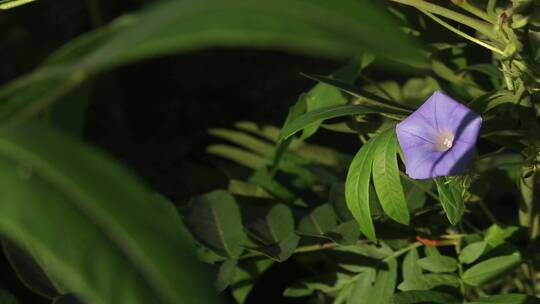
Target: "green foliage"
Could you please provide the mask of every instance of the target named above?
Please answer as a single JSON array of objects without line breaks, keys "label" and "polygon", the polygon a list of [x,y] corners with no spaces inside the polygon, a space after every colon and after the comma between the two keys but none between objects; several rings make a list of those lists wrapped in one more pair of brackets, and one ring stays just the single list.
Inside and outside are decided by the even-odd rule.
[{"label": "green foliage", "polygon": [[[293,0],[253,1],[185,0],[158,2],[74,39],[51,55],[38,69],[0,87],[0,230],[4,255],[25,287],[55,303],[215,303],[214,291],[227,293],[239,303],[248,302],[250,294],[267,275],[271,277],[277,262],[302,268],[297,278],[279,291],[285,296],[311,303],[538,303],[537,242],[540,232],[536,177],[540,160],[539,94],[540,90],[540,7],[535,1],[453,1],[441,4],[419,0],[390,0],[402,5],[352,0]],[[108,156],[70,136],[80,136],[94,76],[149,58],[213,47],[244,47],[279,50],[349,61],[326,76],[303,74],[317,83],[298,97],[281,128],[244,121],[232,127],[212,128],[208,133],[220,141],[206,148],[230,179],[225,189],[200,194],[178,208],[150,190]],[[394,127],[436,90],[443,90],[482,115],[484,124],[472,164],[463,175],[420,181],[408,178]],[[314,135],[320,129],[349,138],[350,150],[321,145]],[[27,4],[33,0],[0,0],[1,10]],[[215,272],[214,287],[192,251]],[[401,71],[388,80],[373,65],[383,60],[389,73]],[[0,303],[18,303],[8,291],[0,288]],[[404,33],[424,42],[421,49]]]},{"label": "green foliage", "polygon": [[[209,302],[212,297],[197,287],[205,280],[205,274],[191,260],[192,256],[182,240],[181,221],[168,205],[153,202],[150,192],[122,168],[98,151],[62,135],[42,127],[19,127],[0,130],[1,183],[11,191],[3,191],[0,206],[0,232],[32,254],[36,261],[46,269],[50,279],[59,292],[72,291],[88,302],[111,303],[120,295],[110,290],[107,278],[116,278],[117,288],[128,291],[121,296],[130,303],[147,303],[156,299],[165,303],[176,303],[186,296]],[[178,272],[174,270],[183,269],[187,272]]]}]

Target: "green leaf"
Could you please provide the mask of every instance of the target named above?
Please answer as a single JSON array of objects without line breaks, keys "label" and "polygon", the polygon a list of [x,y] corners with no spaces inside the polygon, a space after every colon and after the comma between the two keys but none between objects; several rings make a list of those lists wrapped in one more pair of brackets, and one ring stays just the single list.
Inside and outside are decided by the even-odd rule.
[{"label": "green leaf", "polygon": [[381,205],[384,211],[389,217],[402,224],[408,225],[410,220],[409,212],[400,178],[396,154],[397,154],[398,145],[395,133],[395,129],[391,128],[378,136],[375,145],[373,165],[373,178],[375,189]]},{"label": "green leaf", "polygon": [[337,224],[337,218],[331,205],[329,204],[323,204],[318,206],[312,210],[310,210],[308,214],[301,218],[300,223],[299,221],[297,232],[300,234],[314,236],[324,236],[328,232],[335,228]]},{"label": "green leaf", "polygon": [[235,282],[230,287],[233,296],[237,302],[241,304],[245,302],[246,299],[253,287],[254,283],[256,279],[260,278],[261,274],[267,270],[273,263],[273,261],[268,259],[255,260],[253,259],[249,259],[240,261],[238,266],[236,270]]},{"label": "green leaf", "polygon": [[330,85],[334,86],[355,97],[360,99],[365,102],[369,104],[369,108],[372,109],[378,110],[378,112],[385,113],[404,115],[410,114],[412,110],[403,105],[370,92],[359,88],[357,88],[352,85],[343,82],[339,80],[319,75],[303,74],[307,77],[316,81]]},{"label": "green leaf", "polygon": [[465,208],[462,194],[463,188],[456,182],[446,180],[446,182],[444,178],[434,178],[437,188],[438,192],[440,201],[446,214],[449,221],[452,225],[456,225],[461,219],[464,213]]},{"label": "green leaf", "polygon": [[485,283],[498,278],[504,275],[512,270],[517,267],[521,262],[520,254],[514,254],[492,258],[481,262],[473,266],[465,271],[462,277],[463,281],[467,284],[471,286],[480,286]]},{"label": "green leaf", "polygon": [[286,260],[293,254],[298,245],[300,238],[297,234],[292,234],[287,237],[274,244],[253,248],[249,247],[248,249],[262,254],[273,260],[278,262],[282,262]]},{"label": "green leaf", "polygon": [[487,244],[485,241],[478,241],[480,242],[475,242],[468,245],[460,252],[459,256],[459,260],[463,263],[468,264],[472,263],[478,259],[484,252],[486,250]]},{"label": "green leaf", "polygon": [[536,304],[540,303],[540,299],[536,297],[531,296],[524,294],[506,294],[502,295],[497,295],[480,298],[467,303],[472,304],[491,304],[495,303],[500,304]]},{"label": "green leaf", "polygon": [[341,221],[349,221],[353,219],[353,217],[350,211],[347,206],[345,198],[345,189],[344,184],[340,182],[341,183],[336,183],[331,186],[329,194],[329,200],[332,205],[337,216]]},{"label": "green leaf", "polygon": [[[36,260],[32,257],[31,253],[27,253],[23,248],[8,240],[3,240],[2,243],[3,252],[10,265],[15,272],[19,280],[29,289],[40,296],[51,299],[57,296],[58,292],[51,281],[51,280],[44,271],[42,266],[40,266]],[[30,250],[31,248],[30,243],[26,246]]]},{"label": "green leaf", "polygon": [[267,245],[275,244],[295,233],[295,225],[293,215],[291,209],[287,206],[283,204],[275,204],[268,208],[266,207],[254,206],[245,206],[242,211],[245,213],[249,213],[247,218],[244,220],[246,228],[259,241]]},{"label": "green leaf", "polygon": [[[30,75],[14,81],[0,91],[0,101],[10,109],[5,112],[0,111],[0,118],[21,120],[35,115],[86,79],[101,72],[137,61],[154,57],[214,47],[243,47],[286,50],[304,54],[319,55],[330,57],[350,58],[356,56],[363,50],[368,50],[393,60],[415,63],[424,61],[420,53],[383,9],[371,2],[359,2],[352,0],[339,0],[330,2],[323,0],[276,0],[262,3],[244,0],[186,0],[182,1],[161,1],[139,13],[125,16],[106,26],[84,35],[60,49],[47,60],[45,65]],[[22,99],[16,97],[28,88],[47,81],[46,90],[27,95]],[[48,98],[40,98],[46,92],[55,94],[46,94]]]},{"label": "green leaf", "polygon": [[0,10],[5,10],[10,9],[23,5],[36,1],[37,0],[2,0],[4,1],[0,1]]},{"label": "green leaf", "polygon": [[280,141],[286,139],[305,128],[313,124],[317,124],[325,120],[343,116],[349,116],[361,114],[368,114],[377,113],[377,111],[366,107],[355,105],[336,105],[315,110],[301,115],[294,119],[283,127],[280,134]]},{"label": "green leaf", "polygon": [[324,235],[324,236],[341,245],[355,245],[359,238],[361,233],[359,229],[358,224],[353,220],[346,222],[340,224]]},{"label": "green leaf", "polygon": [[503,244],[507,238],[511,237],[515,232],[520,229],[516,226],[507,226],[503,227],[499,225],[495,224],[488,228],[485,238],[486,242],[493,247],[496,247]]},{"label": "green leaf", "polygon": [[251,183],[245,182],[239,180],[231,179],[229,182],[228,190],[231,194],[241,196],[245,196],[249,197],[258,198],[269,199],[273,197],[272,195],[268,193],[265,189],[257,185]]},{"label": "green leaf", "polygon": [[16,304],[20,303],[18,301],[12,294],[5,290],[1,288],[0,289],[0,303],[5,304]]},{"label": "green leaf", "polygon": [[236,259],[229,259],[220,264],[218,270],[216,279],[214,283],[215,288],[217,292],[221,292],[231,284],[234,282],[235,275],[236,271],[237,261]]},{"label": "green leaf", "polygon": [[248,168],[255,170],[264,166],[269,162],[262,156],[258,154],[244,150],[244,149],[222,144],[215,144],[207,147],[207,152],[224,158],[230,160]]},{"label": "green leaf", "polygon": [[[319,83],[306,94],[306,112],[310,112],[322,108],[335,105],[346,104],[348,100],[339,89],[333,86],[322,83]],[[341,80],[352,85],[362,70],[372,62],[375,58],[372,54],[364,52],[360,59],[356,59],[352,60],[347,64],[332,74],[330,77]],[[301,138],[304,140],[314,134],[320,126],[321,122],[318,122],[304,128]]]},{"label": "green leaf", "polygon": [[235,144],[244,148],[252,151],[262,156],[272,156],[274,148],[272,144],[266,141],[257,138],[246,133],[234,130],[216,128],[208,130],[210,134],[219,138],[227,140]]},{"label": "green leaf", "polygon": [[338,272],[333,272],[335,273],[331,273],[309,278],[296,283],[289,287],[284,291],[283,295],[289,297],[302,297],[311,295],[315,291],[320,291],[326,294],[332,293],[338,291],[351,281],[352,279],[349,275]]},{"label": "green leaf", "polygon": [[375,269],[371,269],[359,275],[359,276],[351,292],[347,303],[351,304],[374,303],[378,303],[385,304],[389,303],[391,298],[394,293],[397,277],[397,263],[394,258],[388,262],[385,262],[380,269],[378,269],[375,276]]},{"label": "green leaf", "polygon": [[407,280],[398,285],[398,289],[402,291],[419,290],[429,290],[441,286],[459,287],[460,284],[457,276],[452,274],[443,274],[431,273],[429,274],[425,274],[411,280]]},{"label": "green leaf", "polygon": [[406,281],[413,280],[418,277],[422,276],[422,271],[420,267],[417,263],[419,259],[418,249],[414,248],[407,253],[403,261],[402,266],[402,270],[403,280]]},{"label": "green leaf", "polygon": [[[115,303],[122,291],[123,301],[131,303],[148,303],[158,301],[165,303],[177,303],[189,300],[211,303],[213,295],[200,287],[208,285],[206,274],[197,264],[188,244],[182,240],[182,224],[180,218],[169,205],[153,202],[152,195],[141,183],[115,162],[100,152],[68,137],[63,136],[44,127],[21,127],[0,129],[0,179],[5,191],[0,192],[0,233],[21,246],[30,244],[33,257],[42,265],[54,283],[64,291],[76,293],[84,303]],[[112,280],[116,288],[111,289]]]},{"label": "green leaf", "polygon": [[239,257],[242,251],[245,239],[239,207],[236,203],[234,197],[224,190],[216,190],[209,193],[194,198],[184,212],[185,218],[185,223],[193,234],[201,243],[225,257],[235,258]]},{"label": "green leaf", "polygon": [[353,216],[360,226],[360,230],[366,237],[372,241],[376,240],[375,230],[372,219],[370,209],[370,202],[369,198],[370,194],[370,183],[371,169],[373,161],[375,148],[374,139],[371,139],[370,141],[363,145],[352,161],[348,171],[345,188],[345,196],[347,204]]},{"label": "green leaf", "polygon": [[458,264],[457,260],[451,257],[441,255],[439,256],[434,256],[421,258],[416,262],[424,269],[435,273],[448,272],[453,272],[457,270]]},{"label": "green leaf", "polygon": [[411,304],[420,303],[443,304],[457,304],[462,302],[452,295],[446,293],[435,291],[427,290],[425,291],[408,291],[395,294],[392,298],[390,304]]}]

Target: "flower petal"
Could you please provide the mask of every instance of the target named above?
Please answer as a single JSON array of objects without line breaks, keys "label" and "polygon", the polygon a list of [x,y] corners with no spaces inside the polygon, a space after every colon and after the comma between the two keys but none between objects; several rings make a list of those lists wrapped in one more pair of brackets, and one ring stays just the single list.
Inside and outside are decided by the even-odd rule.
[{"label": "flower petal", "polygon": [[[472,157],[473,151],[480,129],[482,121],[481,117],[460,103],[440,92],[435,92],[427,101],[408,117],[396,126],[396,131],[399,143],[404,155],[407,175],[415,179],[425,179],[440,176],[456,175],[461,174],[465,171]],[[436,145],[441,136],[448,136],[445,134],[451,134],[453,141],[451,148],[446,151],[440,151]]]}]

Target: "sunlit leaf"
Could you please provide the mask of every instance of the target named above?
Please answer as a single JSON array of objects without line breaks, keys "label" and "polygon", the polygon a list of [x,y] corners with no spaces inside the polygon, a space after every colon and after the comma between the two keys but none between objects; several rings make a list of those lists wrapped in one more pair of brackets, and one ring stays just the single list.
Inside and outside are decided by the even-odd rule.
[{"label": "sunlit leaf", "polygon": [[348,171],[345,188],[345,194],[347,205],[353,216],[358,223],[361,231],[368,239],[375,241],[376,239],[375,230],[370,210],[370,185],[371,169],[374,157],[375,145],[372,139],[361,147],[361,148],[352,161]]},{"label": "sunlit leaf", "polygon": [[421,258],[416,262],[424,269],[433,272],[437,273],[444,272],[453,272],[458,269],[458,264],[457,260],[451,257],[441,255],[439,256],[434,256]]},{"label": "sunlit leaf", "polygon": [[434,178],[435,182],[437,186],[440,201],[446,214],[449,221],[452,225],[456,225],[461,219],[464,213],[465,208],[463,199],[462,194],[463,190],[461,186],[456,182],[445,180],[445,178]]},{"label": "sunlit leaf", "polygon": [[408,225],[410,218],[408,209],[403,189],[400,178],[397,160],[397,153],[398,145],[395,133],[395,129],[391,128],[378,136],[375,143],[376,147],[374,152],[373,169],[372,173],[375,189],[381,205],[385,213],[391,218],[401,224]]},{"label": "sunlit leaf", "polygon": [[498,278],[509,272],[519,265],[521,261],[520,254],[512,254],[505,256],[501,256],[485,260],[473,266],[465,271],[462,277],[463,281],[467,284],[473,286],[479,286],[485,283]]}]

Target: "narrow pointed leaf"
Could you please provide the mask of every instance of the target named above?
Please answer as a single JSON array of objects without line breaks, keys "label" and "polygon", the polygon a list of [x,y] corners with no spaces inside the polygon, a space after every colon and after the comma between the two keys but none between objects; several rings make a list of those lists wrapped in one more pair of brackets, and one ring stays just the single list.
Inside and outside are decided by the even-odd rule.
[{"label": "narrow pointed leaf", "polygon": [[458,267],[458,263],[456,259],[447,256],[439,255],[441,256],[436,256],[421,258],[416,262],[424,269],[435,273],[448,272],[454,272]]},{"label": "narrow pointed leaf", "polygon": [[465,283],[472,286],[480,286],[485,283],[498,278],[502,276],[512,270],[520,264],[521,260],[519,254],[512,254],[510,255],[497,257],[486,260],[479,263],[473,266],[465,271],[462,278]]},{"label": "narrow pointed leaf", "polygon": [[345,116],[349,116],[361,114],[368,114],[377,113],[376,110],[361,106],[355,105],[336,105],[315,110],[301,115],[294,119],[283,127],[280,134],[280,140],[284,140],[305,128],[313,124],[316,124],[328,119]]},{"label": "narrow pointed leaf", "polygon": [[361,147],[361,148],[352,161],[348,171],[345,188],[345,196],[347,205],[353,216],[358,223],[361,231],[368,239],[375,241],[376,239],[375,230],[370,210],[370,202],[369,198],[370,194],[370,185],[371,169],[374,156],[375,146],[372,139]]},{"label": "narrow pointed leaf", "polygon": [[394,127],[378,136],[375,145],[373,168],[373,178],[375,189],[381,205],[385,213],[391,218],[401,224],[408,225],[410,218],[408,209],[400,177],[397,161],[397,152],[398,144],[395,134]]},{"label": "narrow pointed leaf", "polygon": [[452,225],[456,225],[461,219],[464,213],[465,208],[463,199],[462,194],[462,188],[458,184],[453,182],[451,183],[445,182],[445,178],[436,178],[435,181],[438,191],[440,201],[446,214],[449,221]]}]

